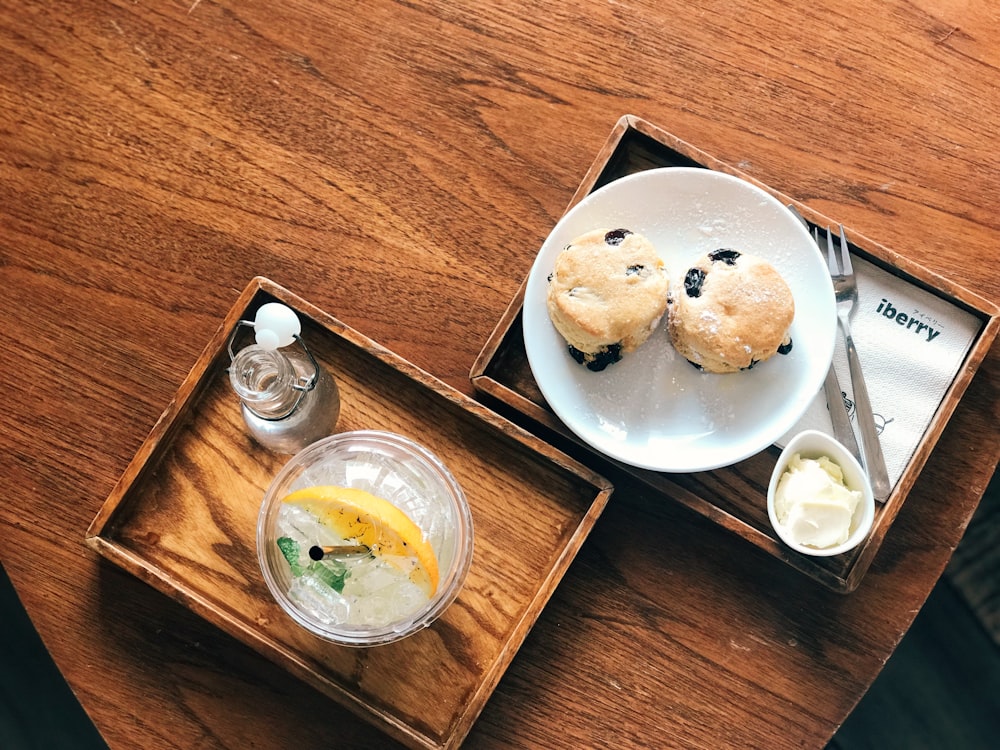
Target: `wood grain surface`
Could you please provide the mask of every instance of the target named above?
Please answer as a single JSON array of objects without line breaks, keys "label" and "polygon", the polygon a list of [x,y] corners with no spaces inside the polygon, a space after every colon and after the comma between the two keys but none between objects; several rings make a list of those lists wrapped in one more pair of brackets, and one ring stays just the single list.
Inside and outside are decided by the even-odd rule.
[{"label": "wood grain surface", "polygon": [[[612,487],[605,479],[406,362],[269,280],[256,278],[245,289],[86,532],[90,547],[299,677],[415,750],[450,750],[459,746],[607,503]],[[313,636],[284,613],[269,591],[258,562],[258,513],[269,484],[290,457],[269,452],[250,439],[226,374],[231,336],[239,321],[253,320],[261,304],[278,301],[297,311],[310,352],[336,379],[341,399],[337,433],[365,430],[389,431],[417,441],[445,462],[468,502],[475,532],[472,559],[457,599],[427,628],[380,648],[345,648]]]},{"label": "wood grain surface", "polygon": [[[999,9],[992,0],[816,0],[804,5],[755,0],[597,2],[260,0],[0,2],[0,346],[8,390],[0,433],[0,555],[18,594],[68,682],[112,748],[392,747],[388,737],[164,594],[102,560],[82,543],[86,529],[251,276],[266,275],[462,392],[472,394],[469,369],[618,117],[633,113],[996,304],[1000,297],[997,197],[1000,193]],[[465,747],[822,747],[880,671],[944,569],[1000,458],[1000,358],[995,345],[967,390],[858,590],[836,595],[687,509],[621,479],[606,510],[472,729]]]},{"label": "wood grain surface", "polygon": [[[980,330],[921,437],[888,499],[876,508],[874,525],[864,542],[848,552],[830,557],[813,557],[793,551],[780,541],[760,500],[764,496],[780,450],[777,444],[744,460],[712,471],[675,474],[650,471],[616,462],[591,449],[561,422],[544,399],[526,354],[522,313],[527,285],[526,278],[475,361],[470,374],[474,385],[514,418],[541,427],[549,441],[586,456],[590,465],[614,464],[614,471],[630,473],[649,487],[703,515],[834,590],[849,594],[861,581],[959,400],[996,338],[1000,322],[1000,308],[920,266],[913,261],[855,235],[850,252],[881,264],[887,273],[934,292],[958,310],[975,312]],[[718,171],[747,180],[751,178],[646,121],[627,114],[618,121],[575,194],[571,206],[612,181],[648,169],[667,167],[699,167]],[[815,229],[838,223],[759,183],[784,205],[790,206]]]}]

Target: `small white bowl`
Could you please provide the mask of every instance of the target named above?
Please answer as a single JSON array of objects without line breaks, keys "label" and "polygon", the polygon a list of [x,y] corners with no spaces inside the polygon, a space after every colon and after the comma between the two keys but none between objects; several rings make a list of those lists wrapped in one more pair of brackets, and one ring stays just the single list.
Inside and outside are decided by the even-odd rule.
[{"label": "small white bowl", "polygon": [[[874,522],[875,506],[873,492],[869,478],[857,460],[843,445],[827,434],[816,430],[807,430],[796,435],[783,450],[772,473],[767,494],[767,510],[772,527],[784,543],[800,553],[812,556],[831,556],[844,553],[859,545],[868,535]],[[803,545],[788,537],[786,529],[778,521],[774,507],[776,488],[792,456],[797,453],[802,457],[814,459],[825,456],[841,467],[846,485],[850,490],[862,491],[862,499],[853,514],[849,536],[842,544],[821,548]]]}]

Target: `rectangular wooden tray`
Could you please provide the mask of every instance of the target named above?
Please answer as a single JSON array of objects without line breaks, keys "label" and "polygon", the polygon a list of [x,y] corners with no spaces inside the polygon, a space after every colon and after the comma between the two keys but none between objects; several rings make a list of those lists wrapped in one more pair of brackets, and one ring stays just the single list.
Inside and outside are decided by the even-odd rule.
[{"label": "rectangular wooden tray", "polygon": [[[147,582],[413,748],[455,748],[463,740],[607,502],[612,486],[601,476],[265,278],[256,278],[246,288],[109,496],[87,532],[87,543],[103,556]],[[317,359],[331,371],[341,390],[342,410],[337,430],[384,429],[415,439],[443,459],[465,491],[472,510],[475,534],[474,554],[468,578],[456,602],[431,627],[393,644],[366,649],[339,647],[310,635],[291,620],[271,598],[256,561],[255,530],[262,495],[287,457],[272,455],[249,439],[227,377],[227,339],[239,320],[252,319],[257,308],[268,301],[280,301],[296,310],[303,323],[303,337]]]},{"label": "rectangular wooden tray", "polygon": [[[810,557],[791,551],[780,542],[769,523],[765,505],[767,486],[779,450],[774,446],[738,464],[713,471],[688,474],[666,474],[628,466],[599,454],[578,440],[548,407],[534,380],[525,354],[521,315],[526,279],[472,366],[471,380],[479,391],[495,401],[496,408],[614,480],[616,472],[624,472],[663,495],[680,502],[830,588],[843,594],[854,590],[863,577],[951,414],[996,336],[1000,323],[997,308],[983,299],[851,230],[851,251],[895,275],[933,293],[979,318],[983,326],[904,472],[886,503],[878,507],[874,528],[865,543],[849,553],[833,557]],[[567,211],[589,193],[625,175],[652,168],[674,166],[701,167],[720,171],[743,178],[777,197],[784,204],[793,204],[812,225],[824,227],[838,223],[635,116],[625,115],[618,122],[567,207]]]}]

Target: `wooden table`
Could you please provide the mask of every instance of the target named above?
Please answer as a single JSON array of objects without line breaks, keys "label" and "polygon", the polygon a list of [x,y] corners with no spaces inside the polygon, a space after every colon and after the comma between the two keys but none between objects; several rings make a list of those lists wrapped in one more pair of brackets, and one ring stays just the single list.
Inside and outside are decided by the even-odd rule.
[{"label": "wooden table", "polygon": [[[607,3],[458,2],[218,1],[48,3],[26,0],[0,3],[0,340],[7,386],[0,449],[6,499],[0,506],[3,563],[60,669],[112,747],[386,747],[386,737],[158,592],[100,559],[81,543],[87,526],[243,287],[254,274],[270,277],[446,382],[471,395],[470,367],[618,116],[632,112],[994,302],[999,300],[1000,54],[993,38],[1000,11],[992,0],[818,0],[802,6],[769,0]],[[963,398],[858,591],[844,597],[828,590],[683,508],[622,484],[473,729],[466,747],[822,747],[861,697],[906,631],[954,550],[1000,458],[997,400],[1000,358],[995,346]]]}]

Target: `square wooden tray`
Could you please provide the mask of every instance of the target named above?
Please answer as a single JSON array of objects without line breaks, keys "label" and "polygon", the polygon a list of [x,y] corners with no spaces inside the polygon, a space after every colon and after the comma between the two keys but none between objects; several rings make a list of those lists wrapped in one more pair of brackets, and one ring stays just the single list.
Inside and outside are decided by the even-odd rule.
[{"label": "square wooden tray", "polygon": [[[246,288],[111,493],[86,534],[92,548],[282,666],[412,748],[455,748],[461,743],[607,502],[612,486],[601,476],[272,282],[258,277]],[[413,438],[441,457],[464,489],[474,515],[475,549],[469,576],[458,598],[432,626],[396,643],[367,649],[340,647],[314,637],[295,624],[272,599],[257,565],[255,534],[258,511],[266,487],[288,457],[272,455],[249,439],[227,377],[227,339],[240,319],[252,319],[258,306],[276,300],[296,309],[303,323],[303,340],[337,380],[343,408],[337,430],[384,429]]]},{"label": "square wooden tray", "polygon": [[[833,557],[809,557],[792,551],[780,542],[769,523],[765,505],[767,486],[779,451],[775,446],[735,465],[712,471],[688,474],[667,474],[631,467],[603,456],[576,438],[548,407],[531,373],[524,348],[521,311],[525,290],[525,280],[471,368],[471,379],[477,389],[498,402],[497,408],[589,465],[614,479],[615,472],[625,472],[654,490],[685,505],[837,592],[847,593],[857,588],[951,414],[996,336],[1000,322],[997,309],[983,299],[850,230],[851,252],[973,314],[982,322],[980,331],[911,459],[887,502],[877,508],[874,528],[865,543],[849,553]],[[567,207],[567,211],[589,193],[625,175],[652,168],[673,166],[702,167],[738,176],[771,193],[785,204],[793,204],[812,225],[825,227],[839,223],[824,216],[635,116],[625,115],[618,122]]]}]

